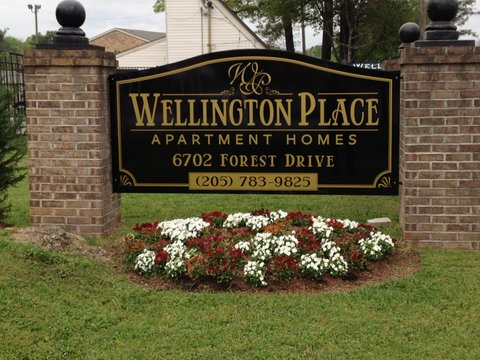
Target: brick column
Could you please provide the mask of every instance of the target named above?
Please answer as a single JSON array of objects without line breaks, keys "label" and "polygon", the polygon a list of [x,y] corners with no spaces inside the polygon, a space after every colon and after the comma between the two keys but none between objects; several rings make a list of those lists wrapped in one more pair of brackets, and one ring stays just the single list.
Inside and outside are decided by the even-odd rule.
[{"label": "brick column", "polygon": [[407,47],[401,51],[400,62],[402,80],[401,91],[400,168],[401,190],[401,210],[400,217],[404,232],[405,239],[417,245],[443,248],[480,249],[480,48],[472,46]]},{"label": "brick column", "polygon": [[102,236],[112,231],[120,223],[120,195],[112,193],[109,103],[107,76],[116,69],[115,55],[99,49],[69,50],[38,49],[25,53],[24,61],[27,107],[27,122],[30,186],[30,218],[32,225],[57,225],[80,234]]}]

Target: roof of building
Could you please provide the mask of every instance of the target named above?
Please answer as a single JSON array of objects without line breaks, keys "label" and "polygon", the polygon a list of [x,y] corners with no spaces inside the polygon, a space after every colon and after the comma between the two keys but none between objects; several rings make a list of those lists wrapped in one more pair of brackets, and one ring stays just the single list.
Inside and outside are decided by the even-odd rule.
[{"label": "roof of building", "polygon": [[164,37],[166,36],[166,33],[162,32],[147,31],[141,30],[126,29],[122,28],[117,29],[132,35],[146,40],[150,42]]},{"label": "roof of building", "polygon": [[120,28],[112,28],[92,38],[91,40],[93,40],[114,31],[120,31],[127,34],[141,39],[147,42],[149,42],[157,40],[165,37],[166,33],[162,32],[158,32],[141,30],[130,29]]}]

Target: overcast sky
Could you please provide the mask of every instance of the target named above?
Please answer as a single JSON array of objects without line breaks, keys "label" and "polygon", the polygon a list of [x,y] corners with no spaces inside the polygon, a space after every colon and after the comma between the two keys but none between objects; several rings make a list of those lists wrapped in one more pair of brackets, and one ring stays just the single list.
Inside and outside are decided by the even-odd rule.
[{"label": "overcast sky", "polygon": [[[80,0],[86,11],[86,20],[82,28],[88,38],[91,38],[114,27],[154,31],[165,31],[165,20],[163,14],[154,14],[153,9],[154,0]],[[24,40],[35,32],[35,15],[28,9],[27,4],[39,4],[42,8],[37,12],[39,32],[44,33],[50,30],[57,30],[60,26],[56,20],[55,13],[59,0],[36,0],[32,1],[14,0],[0,0],[0,29],[8,29],[7,35]],[[473,29],[480,37],[480,15],[474,15],[465,27]],[[318,44],[320,39],[310,31],[307,35],[307,48]],[[477,0],[477,10],[480,10],[480,0]]]}]

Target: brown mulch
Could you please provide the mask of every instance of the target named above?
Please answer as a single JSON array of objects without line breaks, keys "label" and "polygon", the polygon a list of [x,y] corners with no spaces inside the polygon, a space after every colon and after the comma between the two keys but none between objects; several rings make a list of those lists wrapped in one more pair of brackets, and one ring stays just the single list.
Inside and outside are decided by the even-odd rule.
[{"label": "brown mulch", "polygon": [[253,288],[243,280],[235,279],[231,284],[220,284],[208,279],[200,279],[195,282],[185,280],[178,283],[153,276],[146,278],[135,273],[126,267],[122,258],[122,240],[118,239],[106,249],[99,246],[90,245],[82,236],[70,233],[61,228],[52,226],[38,226],[18,229],[10,228],[13,232],[12,236],[16,241],[31,243],[51,250],[73,255],[83,256],[107,263],[131,281],[147,288],[161,290],[169,290],[178,289],[196,292],[222,292],[226,291],[260,293],[312,293],[332,291],[348,291],[366,285],[379,284],[392,279],[398,279],[410,276],[418,272],[421,267],[420,257],[418,252],[407,245],[402,241],[397,241],[394,253],[381,260],[370,263],[365,271],[351,273],[344,279],[335,278],[327,275],[320,281],[313,281],[300,278],[296,278],[289,281],[280,281],[273,279],[267,279],[268,284],[267,288]]}]

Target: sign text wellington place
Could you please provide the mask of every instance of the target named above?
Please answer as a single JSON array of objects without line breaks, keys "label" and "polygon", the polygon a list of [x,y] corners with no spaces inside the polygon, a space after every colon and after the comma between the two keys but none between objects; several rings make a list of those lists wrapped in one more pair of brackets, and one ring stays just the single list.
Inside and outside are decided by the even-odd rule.
[{"label": "sign text wellington place", "polygon": [[286,192],[356,194],[398,194],[398,142],[399,74],[363,69],[326,62],[300,55],[266,50],[243,50],[208,54],[159,68],[110,76],[111,94],[112,136],[114,189],[118,192]]}]

